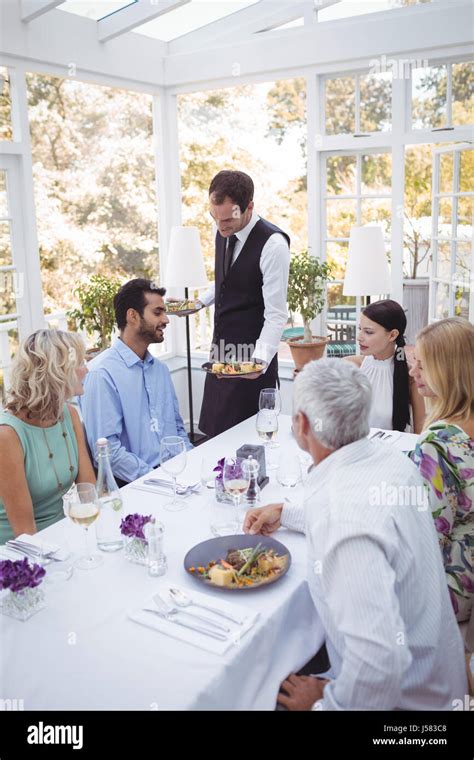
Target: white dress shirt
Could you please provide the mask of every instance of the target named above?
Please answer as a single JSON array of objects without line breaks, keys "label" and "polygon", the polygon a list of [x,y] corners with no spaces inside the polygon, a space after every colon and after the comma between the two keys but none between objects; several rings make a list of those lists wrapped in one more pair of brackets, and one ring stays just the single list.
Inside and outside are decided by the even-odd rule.
[{"label": "white dress shirt", "polygon": [[363,358],[360,369],[367,376],[371,383],[372,389],[372,402],[369,417],[369,426],[389,430],[393,430],[393,425],[392,421],[393,411],[394,363],[394,356],[384,360],[378,360],[370,355]]},{"label": "white dress shirt", "polygon": [[[261,359],[269,364],[277,352],[283,331],[288,318],[287,307],[287,295],[290,255],[288,244],[284,236],[279,233],[271,235],[263,247],[260,259],[260,269],[263,277],[264,323],[256,345],[253,357]],[[250,233],[260,218],[254,211],[247,226],[235,234],[237,238],[232,260],[232,265],[236,261]],[[208,289],[199,299],[205,306],[213,305],[215,298],[215,282]]]},{"label": "white dress shirt", "polygon": [[422,481],[417,469],[405,455],[364,438],[336,451],[314,468],[307,481],[304,507],[284,507],[282,514],[282,525],[307,533],[308,581],[311,594],[326,634],[326,643],[334,677],[324,688],[323,697],[312,708],[326,710],[452,710],[454,699],[463,699],[468,692],[462,642],[449,597],[444,570],[431,512],[424,503]]}]

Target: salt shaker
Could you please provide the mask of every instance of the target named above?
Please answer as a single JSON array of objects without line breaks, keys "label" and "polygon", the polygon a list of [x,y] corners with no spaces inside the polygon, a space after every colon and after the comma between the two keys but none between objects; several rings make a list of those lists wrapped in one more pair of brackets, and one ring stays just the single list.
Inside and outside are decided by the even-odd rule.
[{"label": "salt shaker", "polygon": [[148,544],[147,562],[149,575],[155,577],[160,576],[165,574],[167,570],[167,562],[163,547],[163,543],[164,525],[160,522],[153,519],[144,526],[144,534]]},{"label": "salt shaker", "polygon": [[249,477],[249,485],[246,496],[246,499],[248,506],[253,507],[257,506],[260,502],[260,488],[258,484],[258,475],[260,466],[258,461],[250,455],[243,462],[244,473]]}]

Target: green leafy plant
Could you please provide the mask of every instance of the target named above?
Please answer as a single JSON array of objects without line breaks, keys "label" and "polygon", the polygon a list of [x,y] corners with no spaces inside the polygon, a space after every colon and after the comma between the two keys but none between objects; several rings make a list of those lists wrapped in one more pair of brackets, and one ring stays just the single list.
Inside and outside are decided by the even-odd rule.
[{"label": "green leafy plant", "polygon": [[88,282],[80,285],[73,291],[79,302],[81,307],[67,312],[67,316],[76,322],[80,329],[85,329],[88,335],[98,335],[94,348],[102,350],[109,346],[115,323],[115,316],[113,304],[114,297],[121,285],[120,281],[106,277],[99,273],[91,276]]},{"label": "green leafy plant", "polygon": [[296,254],[291,254],[288,293],[288,305],[291,312],[297,312],[301,314],[304,324],[304,342],[312,342],[311,321],[322,312],[326,298],[326,283],[333,279],[332,270],[332,265],[326,262],[322,262],[309,254],[308,249]]}]

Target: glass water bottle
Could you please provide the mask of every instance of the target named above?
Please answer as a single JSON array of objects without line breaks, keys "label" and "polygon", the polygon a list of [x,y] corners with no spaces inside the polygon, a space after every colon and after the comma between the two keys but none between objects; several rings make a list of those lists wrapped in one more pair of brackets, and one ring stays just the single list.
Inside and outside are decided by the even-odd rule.
[{"label": "glass water bottle", "polygon": [[123,514],[123,501],[112,471],[109,454],[109,445],[106,438],[99,438],[97,442],[98,475],[96,488],[100,505],[100,515],[96,522],[97,547],[104,552],[112,552],[122,549],[124,544],[123,537],[120,532],[120,525]]}]

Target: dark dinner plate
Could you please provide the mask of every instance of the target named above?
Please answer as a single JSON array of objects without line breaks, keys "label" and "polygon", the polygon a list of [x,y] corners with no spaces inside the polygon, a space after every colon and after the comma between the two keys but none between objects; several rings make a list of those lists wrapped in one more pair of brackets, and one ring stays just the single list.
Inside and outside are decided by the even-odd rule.
[{"label": "dark dinner plate", "polygon": [[[184,560],[185,571],[199,582],[209,587],[231,591],[252,590],[268,586],[276,582],[286,574],[291,564],[291,555],[288,549],[281,543],[270,537],[239,534],[214,538],[200,543],[188,551]],[[285,568],[278,574],[268,581],[257,585],[240,587],[228,587],[218,586],[196,573],[189,573],[189,567],[206,567],[209,562],[225,558],[229,550],[255,547],[259,542],[267,549],[273,549],[279,556],[286,554],[288,558]]]},{"label": "dark dinner plate", "polygon": [[212,362],[207,362],[202,365],[202,369],[208,373],[213,375],[219,379],[245,379],[250,380],[259,378],[268,365],[264,362],[261,362],[262,366],[262,369],[258,371],[245,373],[241,374],[232,375],[212,372]]}]

